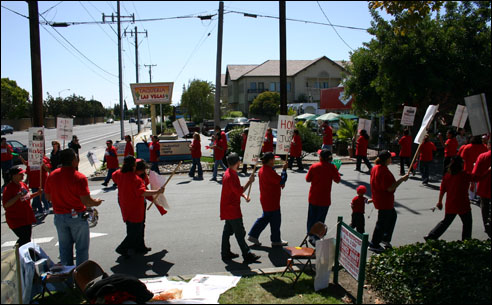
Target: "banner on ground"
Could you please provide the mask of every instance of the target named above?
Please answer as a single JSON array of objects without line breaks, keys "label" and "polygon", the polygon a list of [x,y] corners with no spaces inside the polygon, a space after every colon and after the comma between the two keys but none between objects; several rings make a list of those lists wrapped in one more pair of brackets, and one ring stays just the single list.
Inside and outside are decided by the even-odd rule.
[{"label": "banner on ground", "polygon": [[72,137],[73,129],[73,118],[62,118],[58,117],[57,120],[57,139],[63,140],[66,141],[70,141]]},{"label": "banner on ground", "polygon": [[486,134],[491,134],[491,128],[485,94],[481,94],[467,97],[465,97],[465,101],[472,131],[472,135],[474,136]]},{"label": "banner on ground", "polygon": [[414,143],[419,144],[423,142],[424,138],[427,133],[427,129],[429,128],[430,124],[432,121],[438,110],[439,105],[430,105],[427,109],[426,113],[419,131],[415,139]]},{"label": "banner on ground", "polygon": [[161,83],[144,83],[130,84],[135,105],[150,104],[171,104],[172,100],[173,82],[163,82]]},{"label": "banner on ground", "polygon": [[288,155],[290,152],[290,147],[292,140],[295,127],[294,116],[280,115],[279,116],[277,129],[277,133],[276,154],[279,155]]},{"label": "banner on ground", "polygon": [[45,148],[45,144],[44,127],[29,127],[28,150],[28,159],[29,165],[31,170],[40,170],[42,162],[44,155]]},{"label": "banner on ground", "polygon": [[453,119],[452,126],[460,128],[464,128],[464,126],[468,117],[468,112],[466,106],[461,105],[457,105],[457,108]]},{"label": "banner on ground", "polygon": [[184,138],[185,136],[189,134],[189,131],[185,121],[183,118],[181,118],[173,122],[173,126],[175,129],[177,133],[180,138]]},{"label": "banner on ground", "polygon": [[405,106],[403,111],[401,121],[401,125],[406,126],[413,126],[417,108],[415,107]]},{"label": "banner on ground", "polygon": [[360,132],[362,130],[366,130],[368,134],[371,134],[371,126],[372,122],[371,120],[359,118],[358,127],[358,132]]},{"label": "banner on ground", "polygon": [[265,134],[268,127],[268,123],[255,122],[251,122],[249,128],[248,134],[245,151],[243,159],[243,163],[246,164],[255,165],[259,161],[262,147],[264,140]]}]

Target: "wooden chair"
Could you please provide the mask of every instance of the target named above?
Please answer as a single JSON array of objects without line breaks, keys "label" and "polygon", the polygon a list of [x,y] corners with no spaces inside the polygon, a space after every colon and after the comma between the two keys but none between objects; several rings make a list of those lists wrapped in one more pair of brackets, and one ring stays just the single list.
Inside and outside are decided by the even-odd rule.
[{"label": "wooden chair", "polygon": [[75,268],[73,272],[73,277],[75,284],[85,297],[87,298],[85,292],[90,282],[100,277],[105,278],[109,276],[105,273],[101,267],[94,261],[88,260],[83,263]]},{"label": "wooden chair", "polygon": [[[290,271],[296,275],[293,285],[295,286],[302,273],[306,271],[308,265],[312,270],[312,264],[311,260],[316,259],[315,253],[315,249],[309,247],[308,241],[309,235],[314,235],[321,239],[323,239],[327,232],[327,226],[321,222],[316,222],[312,227],[301,243],[299,247],[283,247],[288,256],[287,265],[285,269],[282,274],[283,277],[286,271]],[[302,265],[299,271],[294,270],[294,261],[298,261],[297,262]],[[306,260],[303,264],[302,260]]]}]

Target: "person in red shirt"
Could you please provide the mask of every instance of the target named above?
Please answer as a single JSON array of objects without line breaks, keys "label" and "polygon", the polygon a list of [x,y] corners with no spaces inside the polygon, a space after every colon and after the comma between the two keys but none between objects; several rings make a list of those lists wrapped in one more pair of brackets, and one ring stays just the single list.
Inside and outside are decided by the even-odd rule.
[{"label": "person in red shirt", "polygon": [[191,145],[190,143],[190,148],[192,157],[192,161],[193,163],[191,168],[189,174],[190,177],[194,178],[195,171],[198,166],[198,180],[203,180],[203,173],[200,159],[202,155],[201,150],[200,133],[199,135],[196,131],[193,136],[193,141]]},{"label": "person in red shirt", "polygon": [[[341,177],[336,167],[332,163],[332,154],[329,150],[325,149],[319,152],[319,162],[314,164],[310,167],[305,179],[307,182],[311,183],[308,200],[309,205],[307,223],[307,232],[309,233],[313,225],[319,221],[324,223],[331,203],[331,196],[332,182],[338,183],[341,181]],[[315,245],[315,241],[318,239],[317,236],[310,236],[309,240],[312,245]]]},{"label": "person in red shirt", "polygon": [[128,135],[126,135],[125,138],[126,144],[125,146],[124,157],[129,156],[127,155],[134,156],[134,150],[131,137]]},{"label": "person in red shirt", "polygon": [[[244,155],[246,147],[247,140],[249,129],[247,128],[245,128],[241,136],[241,156],[243,159],[244,162]],[[247,163],[246,165],[243,161],[243,165],[241,173],[243,174],[247,174]]]},{"label": "person in red shirt", "polygon": [[160,175],[159,165],[160,149],[159,139],[155,134],[153,137],[152,135],[152,139],[151,143],[147,143],[145,139],[144,142],[148,145],[150,154],[151,169]]},{"label": "person in red shirt", "polygon": [[47,180],[45,190],[46,198],[52,202],[54,215],[54,223],[57,231],[59,243],[59,254],[62,265],[73,265],[73,248],[75,243],[76,255],[76,264],[77,266],[88,260],[89,256],[89,225],[87,220],[84,216],[87,207],[99,206],[103,200],[99,199],[93,199],[90,195],[87,178],[75,169],[78,167],[79,161],[74,151],[70,148],[61,151],[60,158],[62,166],[51,173]]},{"label": "person in red shirt", "polygon": [[356,155],[357,159],[356,164],[356,171],[361,171],[361,167],[362,159],[368,168],[370,173],[372,166],[367,156],[367,152],[369,141],[369,135],[368,135],[366,130],[361,130],[358,137],[356,147]]},{"label": "person in red shirt", "polygon": [[322,126],[321,126],[323,129],[323,144],[321,149],[327,149],[330,151],[332,151],[333,139],[333,132],[332,128],[327,121],[324,121]]},{"label": "person in red shirt", "polygon": [[433,152],[437,150],[435,145],[434,144],[434,143],[429,140],[429,135],[425,135],[424,139],[424,143],[421,145],[420,152],[420,170],[422,174],[422,184],[426,185],[429,183],[430,169],[431,164],[433,159]]},{"label": "person in red shirt", "polygon": [[397,181],[391,172],[388,168],[392,161],[392,157],[397,155],[386,150],[381,152],[376,160],[376,165],[371,171],[370,183],[371,187],[372,199],[375,207],[378,211],[378,217],[371,241],[369,244],[369,249],[377,253],[385,250],[380,244],[382,242],[386,249],[392,248],[391,241],[397,218],[396,211],[394,207],[394,192],[402,182],[407,181],[409,177],[408,174],[403,176]]},{"label": "person in red shirt", "polygon": [[290,148],[290,156],[288,164],[289,169],[293,170],[293,163],[295,157],[296,161],[298,167],[298,171],[303,171],[304,169],[302,162],[302,140],[298,130],[294,128],[294,133]]},{"label": "person in red shirt", "polygon": [[426,240],[437,240],[446,230],[458,214],[463,223],[462,240],[471,239],[472,233],[472,215],[470,203],[467,194],[468,186],[472,179],[470,174],[463,170],[463,161],[461,157],[457,156],[452,158],[448,171],[441,182],[439,200],[436,206],[441,211],[443,206],[442,202],[444,195],[447,193],[444,219],[440,222],[431,231],[428,235],[423,238]]},{"label": "person in red shirt", "polygon": [[352,199],[351,206],[352,210],[351,221],[350,227],[354,228],[361,234],[365,233],[365,221],[364,217],[365,209],[365,205],[373,201],[368,199],[363,196],[367,191],[367,187],[361,185],[356,188],[357,196]]},{"label": "person in red shirt", "polygon": [[5,182],[7,179],[8,174],[7,176],[8,171],[13,165],[13,154],[12,156],[13,149],[11,145],[7,144],[7,141],[5,137],[1,137],[1,165],[2,177],[4,181],[4,185],[6,185]]},{"label": "person in red shirt", "polygon": [[[409,134],[409,130],[405,129],[403,133],[404,133],[403,137],[399,140],[400,150],[399,154],[400,162],[400,176],[403,176],[405,173],[404,166],[407,165],[407,167],[410,167],[411,160],[412,154],[412,145],[413,139]],[[413,169],[410,170],[414,171]]]},{"label": "person in red shirt", "polygon": [[217,173],[219,165],[225,170],[227,170],[227,169],[223,161],[224,156],[227,150],[227,140],[225,135],[221,132],[217,132],[214,144],[211,148],[213,149],[214,153],[214,157],[215,163],[214,161],[213,176],[211,180],[212,181],[217,181]]},{"label": "person in red shirt", "polygon": [[[107,146],[104,157],[103,162],[103,166],[105,162],[106,164],[107,162],[107,176],[102,184],[104,186],[108,186],[108,183],[111,178],[113,173],[119,168],[119,165],[116,148],[112,145],[112,140],[107,140],[106,142]],[[113,184],[113,188],[117,185]]]},{"label": "person in red shirt", "polygon": [[258,218],[249,233],[248,240],[256,245],[261,246],[261,244],[258,239],[262,231],[270,224],[271,232],[270,238],[271,240],[272,246],[285,246],[289,243],[281,239],[280,229],[281,223],[281,215],[280,204],[281,190],[285,185],[287,178],[287,173],[286,171],[288,164],[285,162],[281,176],[276,173],[274,169],[275,160],[275,156],[272,152],[268,152],[263,155],[262,160],[263,165],[259,171],[260,201],[262,206],[263,214],[260,218]]},{"label": "person in red shirt", "polygon": [[[481,136],[473,136],[471,139],[471,143],[464,146],[461,151],[460,156],[464,161],[464,169],[467,173],[471,174],[473,170],[476,161],[479,155],[487,151],[487,146],[483,145]],[[476,200],[476,186],[474,182],[470,185],[469,195],[470,200]]]},{"label": "person in red shirt", "polygon": [[124,160],[122,168],[114,173],[112,177],[118,187],[118,199],[123,219],[126,225],[127,236],[116,249],[117,253],[125,257],[135,253],[141,253],[145,254],[151,250],[145,246],[144,235],[145,205],[145,197],[156,195],[163,193],[165,189],[162,187],[158,190],[147,190],[144,182],[136,173],[136,159],[132,156],[126,156]]},{"label": "person in red shirt", "polygon": [[439,134],[439,139],[441,143],[444,147],[444,156],[445,156],[443,168],[443,176],[445,175],[447,171],[447,167],[449,166],[452,156],[453,157],[457,155],[458,147],[458,142],[456,139],[456,131],[453,129],[449,129],[447,133],[447,138],[446,142],[443,142],[442,136],[443,135]]},{"label": "person in red shirt", "polygon": [[480,196],[481,204],[482,219],[484,224],[485,230],[490,239],[491,236],[491,207],[490,205],[491,197],[491,144],[489,137],[488,147],[488,151],[479,155],[472,172],[473,177],[475,181],[478,181],[477,191],[477,195]]},{"label": "person in red shirt", "polygon": [[[140,159],[136,159],[136,168],[135,173],[143,180],[146,187],[147,188],[150,183],[150,181],[147,173],[148,168],[149,168],[146,163],[145,160]],[[163,207],[157,204],[153,205],[157,208],[161,215],[163,215],[167,214],[167,210]],[[154,201],[154,197],[152,196],[148,196],[144,198],[152,203]],[[145,208],[147,208],[147,204],[145,201]],[[144,218],[144,228],[145,226],[145,216]]]},{"label": "person in red shirt", "polygon": [[17,243],[21,246],[31,241],[32,229],[32,224],[37,222],[31,206],[30,200],[38,196],[42,193],[42,189],[40,189],[35,193],[31,194],[26,184],[22,182],[25,171],[18,167],[13,167],[9,169],[7,177],[5,189],[2,197],[2,201],[5,211],[5,218],[8,225],[18,238]]},{"label": "person in red shirt", "polygon": [[237,172],[240,164],[239,156],[235,153],[228,154],[227,160],[229,167],[226,171],[223,178],[220,205],[220,219],[225,221],[222,235],[221,250],[221,256],[224,261],[239,257],[240,256],[230,251],[230,236],[235,235],[237,241],[242,253],[245,263],[251,263],[256,261],[261,257],[251,252],[245,240],[246,233],[244,228],[242,215],[240,205],[241,201],[241,197],[245,198],[248,203],[250,200],[244,193],[255,180],[255,175],[252,174],[245,186],[241,186]]},{"label": "person in red shirt", "polygon": [[[19,156],[23,164],[27,166],[26,168],[26,172],[32,193],[36,193],[38,190],[43,188],[48,177],[48,173],[50,172],[51,168],[50,159],[45,156],[43,156],[42,174],[39,169],[32,170],[27,160],[26,162],[20,154]],[[42,192],[42,195],[34,198],[32,204],[36,217],[40,217],[48,214],[50,209],[51,205],[46,198],[44,192]],[[40,175],[41,177],[41,184],[40,181]]]},{"label": "person in red shirt", "polygon": [[273,141],[274,139],[273,135],[272,130],[271,128],[268,128],[266,133],[263,145],[262,150],[263,153],[272,152],[274,151]]}]

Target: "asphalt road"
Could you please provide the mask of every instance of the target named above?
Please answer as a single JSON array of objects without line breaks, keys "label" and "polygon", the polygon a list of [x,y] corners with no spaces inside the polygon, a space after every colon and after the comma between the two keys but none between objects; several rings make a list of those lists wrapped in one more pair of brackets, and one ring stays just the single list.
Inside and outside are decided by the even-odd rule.
[{"label": "asphalt road", "polygon": [[[136,256],[130,259],[122,259],[114,250],[125,236],[125,228],[117,201],[117,191],[111,189],[103,190],[99,182],[88,182],[93,196],[106,200],[98,209],[100,217],[98,225],[91,229],[90,259],[96,260],[106,272],[131,274],[141,278],[168,275],[181,275],[285,266],[285,257],[280,248],[271,248],[268,227],[259,238],[263,245],[252,250],[261,256],[260,263],[243,266],[241,257],[228,264],[220,260],[220,247],[223,224],[219,218],[220,184],[210,181],[211,173],[207,172],[204,181],[194,181],[186,175],[176,175],[168,185],[165,193],[172,208],[167,215],[161,216],[154,207],[147,213],[146,230],[146,243],[153,250],[145,256]],[[396,193],[396,206],[398,217],[392,244],[396,246],[417,242],[423,242],[423,237],[445,216],[443,211],[431,212],[431,208],[437,203],[439,183],[434,180],[429,187],[423,187],[417,175],[399,187]],[[305,238],[309,184],[305,182],[305,173],[289,172],[288,182],[282,193],[282,238],[296,247]],[[355,189],[360,184],[369,185],[369,175],[353,171],[355,165],[346,164],[341,166],[342,180],[340,184],[334,184],[332,192],[332,202],[326,222],[329,228],[328,237],[334,237],[337,217],[342,215],[346,222],[350,222],[351,211],[349,203],[356,194]],[[54,261],[58,260],[57,236],[53,221],[53,215],[49,215],[44,221],[33,229],[33,238],[39,239],[40,245]],[[261,212],[258,182],[256,180],[251,193],[252,200],[249,204],[242,200],[242,211],[245,226],[247,233]],[[473,238],[486,239],[480,214],[480,209],[472,204],[473,218]],[[442,237],[447,240],[460,240],[462,222],[458,217]],[[5,223],[4,214],[2,209],[1,238],[2,250],[7,249],[7,242],[16,240],[15,236]],[[367,205],[366,210],[366,231],[371,237],[377,217],[376,210],[371,213],[372,205]],[[240,253],[236,240],[231,238],[233,252]],[[392,172],[397,178],[399,168],[395,165],[390,165]],[[245,183],[247,178],[243,177],[241,181]]]}]

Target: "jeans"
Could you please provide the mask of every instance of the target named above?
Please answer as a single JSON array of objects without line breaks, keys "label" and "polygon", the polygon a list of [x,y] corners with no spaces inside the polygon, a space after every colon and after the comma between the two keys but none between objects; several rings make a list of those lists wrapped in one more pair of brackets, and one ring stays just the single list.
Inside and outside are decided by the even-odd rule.
[{"label": "jeans", "polygon": [[[34,198],[33,199],[32,206],[35,212],[43,213],[46,209],[48,211],[51,206],[51,205],[47,199],[45,197],[45,193],[43,192],[41,196],[37,196]],[[32,188],[32,193],[33,193],[37,192],[39,188]],[[41,202],[43,203],[44,207],[45,208],[42,207]]]},{"label": "jeans", "polygon": [[410,171],[410,166],[411,160],[410,162],[410,157],[401,157],[400,155],[400,174],[404,175],[405,173],[405,163],[409,169]]},{"label": "jeans", "polygon": [[373,234],[371,243],[376,246],[380,244],[382,241],[390,243],[392,238],[393,233],[397,218],[397,214],[395,208],[388,210],[378,210],[378,217],[375,228]]},{"label": "jeans", "polygon": [[154,161],[156,162],[151,162],[151,167],[150,169],[155,172],[159,174],[160,176],[159,163],[158,161]]},{"label": "jeans", "polygon": [[322,149],[328,149],[331,153],[332,151],[332,145],[327,145],[323,144],[321,148]]},{"label": "jeans", "polygon": [[54,214],[54,223],[57,230],[59,243],[59,250],[61,263],[64,265],[73,265],[73,247],[75,243],[76,255],[76,265],[78,266],[89,259],[89,226],[87,220],[83,219],[82,218],[83,213],[78,213],[77,218],[72,218],[71,214]]},{"label": "jeans", "polygon": [[118,169],[114,168],[116,169],[108,169],[107,177],[105,178],[104,183],[105,184],[107,184],[109,181],[110,180],[112,179],[112,174]]},{"label": "jeans", "polygon": [[144,222],[135,223],[127,221],[126,224],[126,229],[127,235],[120,245],[116,248],[116,252],[121,253],[119,254],[124,254],[128,253],[128,250],[133,249],[137,251],[145,250],[144,233],[144,229],[145,227]]},{"label": "jeans", "polygon": [[362,234],[365,233],[365,222],[364,213],[357,212],[353,212],[352,215],[352,217],[350,227],[355,228],[357,231],[358,232]]},{"label": "jeans", "polygon": [[372,170],[372,166],[367,156],[359,156],[358,154],[356,164],[356,170],[360,171],[361,169],[361,167],[362,159],[368,168],[370,172],[371,168]]},{"label": "jeans", "polygon": [[217,174],[218,166],[220,165],[224,170],[224,171],[228,169],[226,167],[222,160],[215,160],[213,171],[213,179],[216,179],[217,178]]},{"label": "jeans", "polygon": [[32,225],[27,225],[23,226],[13,229],[12,230],[19,239],[18,238],[17,242],[19,245],[19,247],[31,241],[32,229]]},{"label": "jeans", "polygon": [[487,198],[481,198],[481,206],[482,218],[485,229],[485,231],[488,235],[490,239],[491,236],[491,206],[490,204],[491,200]]},{"label": "jeans", "polygon": [[5,185],[5,183],[7,177],[7,173],[9,169],[13,166],[13,159],[5,161],[1,161],[1,165],[2,177]]},{"label": "jeans", "polygon": [[231,220],[225,220],[222,237],[221,252],[222,255],[225,255],[231,252],[230,247],[230,236],[235,235],[237,241],[242,253],[244,258],[249,252],[250,254],[250,250],[245,240],[246,233],[244,227],[242,218]]},{"label": "jeans", "polygon": [[447,229],[453,221],[457,215],[461,218],[463,225],[462,240],[471,239],[472,233],[472,215],[471,210],[465,214],[445,214],[445,218],[440,222],[437,225],[428,235],[428,239],[438,239]]},{"label": "jeans", "polygon": [[272,242],[280,242],[281,240],[280,232],[281,220],[281,213],[279,208],[279,210],[268,212],[264,211],[262,217],[258,218],[248,234],[248,235],[258,239],[261,233],[266,227],[270,223],[271,234],[270,238]]},{"label": "jeans", "polygon": [[193,158],[192,161],[192,166],[189,173],[189,176],[194,177],[196,167],[198,167],[198,176],[201,177],[203,176],[202,166],[201,165],[200,158]]},{"label": "jeans", "polygon": [[430,169],[431,161],[420,161],[420,170],[422,174],[422,182],[424,183],[428,183],[429,181]]},{"label": "jeans", "polygon": [[304,169],[303,166],[302,162],[302,158],[300,157],[295,157],[291,156],[289,157],[288,166],[291,170],[293,166],[294,157],[296,160],[296,162],[298,167],[300,171]]},{"label": "jeans", "polygon": [[309,205],[307,223],[307,232],[309,233],[313,225],[319,221],[320,222],[325,223],[326,218],[329,208],[329,206],[318,206],[310,204]]}]

